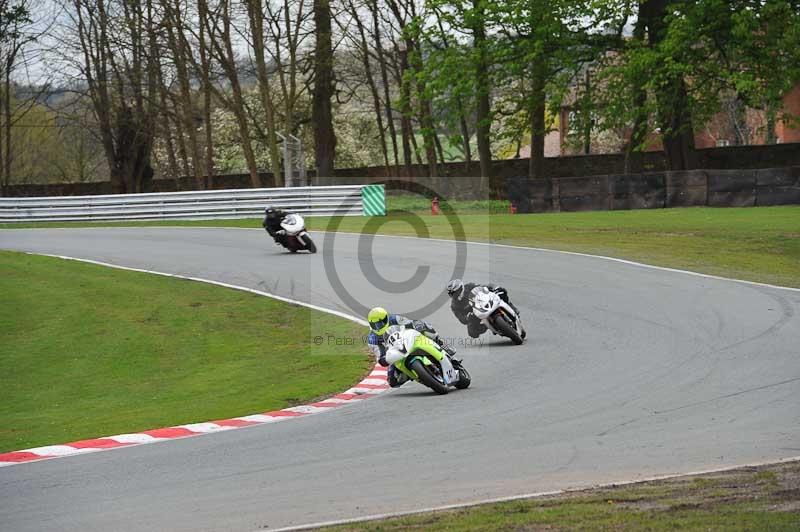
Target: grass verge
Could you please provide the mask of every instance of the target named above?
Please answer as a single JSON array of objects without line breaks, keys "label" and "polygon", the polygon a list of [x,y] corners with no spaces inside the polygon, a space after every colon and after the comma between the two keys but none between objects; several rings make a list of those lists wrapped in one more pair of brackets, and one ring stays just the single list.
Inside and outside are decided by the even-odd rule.
[{"label": "grass verge", "polygon": [[[628,259],[656,265],[685,269],[710,274],[788,286],[800,287],[800,206],[745,208],[691,208],[520,215],[500,214],[480,214],[466,206],[460,211],[456,202],[455,214],[464,228],[466,238],[470,240],[589,253]],[[368,229],[379,234],[416,236],[410,221],[421,219],[431,237],[448,239],[454,236],[450,221],[446,216],[390,213],[378,226]],[[140,222],[102,225],[135,225],[245,227],[260,227],[260,220],[241,220]],[[371,218],[347,217],[339,219],[338,231],[363,232]],[[331,218],[308,218],[307,222],[311,230],[325,230],[330,228]],[[27,224],[28,227],[76,227],[96,224]],[[390,198],[389,209],[395,209],[394,200]]]},{"label": "grass verge", "polygon": [[[800,206],[752,208],[692,208],[519,215],[500,214],[492,215],[455,212],[469,240],[571,251],[623,258],[650,264],[690,270],[710,274],[788,286],[800,287]],[[411,224],[414,215],[387,216],[385,223],[373,233],[414,236],[415,231]],[[453,230],[447,216],[421,216],[431,238],[453,238]],[[342,231],[362,232],[369,218],[349,217],[343,219],[338,229]],[[326,229],[328,220],[314,218],[308,223],[312,229]]]},{"label": "grass verge", "polygon": [[355,346],[313,345],[314,335],[360,338],[364,331],[358,324],[310,309],[243,292],[205,284],[57,259],[0,251],[0,293],[4,294],[0,311],[0,452],[193,422],[219,419],[283,408],[342,391],[358,380],[370,368],[370,358],[357,341]]},{"label": "grass verge", "polygon": [[742,469],[708,475],[685,477],[633,485],[573,492],[563,495],[476,506],[464,509],[420,514],[405,517],[359,523],[324,529],[342,531],[446,530],[469,531],[515,530],[519,531],[550,530],[682,530],[727,531],[751,530],[794,531],[800,529],[800,461],[785,464]]}]

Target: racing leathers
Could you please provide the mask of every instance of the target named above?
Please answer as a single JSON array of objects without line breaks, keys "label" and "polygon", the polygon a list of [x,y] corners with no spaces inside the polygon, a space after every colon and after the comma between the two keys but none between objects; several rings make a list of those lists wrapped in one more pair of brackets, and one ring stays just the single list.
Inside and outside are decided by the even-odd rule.
[{"label": "racing leathers", "polygon": [[505,288],[491,284],[464,283],[463,288],[460,294],[456,293],[451,295],[451,310],[456,317],[462,324],[467,325],[468,335],[473,338],[477,338],[488,329],[472,312],[471,298],[475,289],[479,289],[485,287],[494,292],[519,315],[519,311],[509,299],[507,291]]},{"label": "racing leathers", "polygon": [[[387,377],[390,387],[395,388],[400,386],[408,380],[408,377],[386,361],[386,341],[388,333],[380,335],[373,331],[370,331],[367,341],[376,356],[380,365],[384,367],[389,367]],[[429,323],[419,320],[412,320],[403,316],[395,314],[389,314],[388,318],[390,330],[392,326],[400,326],[408,329],[412,328],[433,341],[449,355],[452,357],[455,353],[453,349],[446,345],[444,341]]]},{"label": "racing leathers", "polygon": [[275,241],[277,243],[284,246],[287,238],[281,224],[288,213],[280,209],[272,208],[266,208],[265,217],[262,223],[262,225],[265,229]]}]

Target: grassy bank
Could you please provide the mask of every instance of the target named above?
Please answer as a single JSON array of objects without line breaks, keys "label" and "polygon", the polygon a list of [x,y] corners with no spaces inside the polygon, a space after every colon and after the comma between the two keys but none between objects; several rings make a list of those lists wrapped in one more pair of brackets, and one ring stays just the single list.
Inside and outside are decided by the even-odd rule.
[{"label": "grassy bank", "polygon": [[[750,208],[693,208],[520,215],[479,213],[468,205],[457,204],[456,217],[463,227],[467,239],[472,240],[599,254],[717,275],[790,286],[800,287],[800,206]],[[381,234],[416,235],[410,222],[416,219],[422,220],[431,237],[453,238],[451,220],[444,216],[390,213],[374,231]],[[260,227],[260,219],[211,221],[132,223],[112,225],[171,225],[242,227]],[[370,219],[361,217],[340,218],[339,231],[362,232]],[[331,229],[331,220],[327,218],[308,218],[308,225],[311,230]],[[393,204],[390,197],[389,209],[406,208],[415,211],[415,200],[402,199],[407,203]],[[36,224],[37,227],[58,226],[78,226],[67,224]]]},{"label": "grassy bank", "polygon": [[644,530],[653,531],[670,530],[739,531],[750,530],[795,531],[800,529],[800,462],[653,482],[622,487],[588,490],[564,495],[477,506],[468,509],[420,514],[407,517],[360,523],[324,530],[355,531],[434,530],[470,531],[515,530],[519,531],[550,530]]},{"label": "grassy bank", "polygon": [[[603,255],[724,276],[796,287],[800,287],[800,206],[758,208],[698,208],[518,215],[488,215],[464,213],[457,214],[468,239],[523,246],[538,247]],[[387,223],[377,230],[382,234],[414,235],[415,231],[409,222],[414,215],[387,216]],[[433,238],[454,238],[450,220],[444,216],[424,216],[425,227]],[[344,218],[338,230],[360,232],[365,226],[365,218]],[[312,219],[309,224],[315,229],[326,229],[328,220]]]},{"label": "grassy bank", "polygon": [[369,369],[369,358],[362,347],[313,346],[314,335],[361,336],[363,329],[357,324],[319,312],[247,293],[210,285],[50,258],[0,251],[0,293],[4,294],[0,312],[0,452],[89,438],[280,409],[347,389]]}]

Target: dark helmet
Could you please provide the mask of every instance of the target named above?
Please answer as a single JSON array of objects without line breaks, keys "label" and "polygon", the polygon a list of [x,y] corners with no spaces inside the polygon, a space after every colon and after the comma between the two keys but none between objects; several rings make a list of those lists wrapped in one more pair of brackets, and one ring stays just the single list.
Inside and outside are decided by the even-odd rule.
[{"label": "dark helmet", "polygon": [[453,279],[447,284],[446,288],[447,292],[450,297],[459,297],[463,294],[464,286],[464,282],[460,279]]},{"label": "dark helmet", "polygon": [[276,217],[280,215],[280,210],[270,205],[265,208],[265,217],[268,218],[272,218]]}]

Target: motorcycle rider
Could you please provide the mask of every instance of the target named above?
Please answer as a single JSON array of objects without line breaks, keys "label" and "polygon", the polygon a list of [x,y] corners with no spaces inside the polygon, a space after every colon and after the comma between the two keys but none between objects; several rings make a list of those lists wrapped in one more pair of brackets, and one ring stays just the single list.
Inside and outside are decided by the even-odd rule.
[{"label": "motorcycle rider", "polygon": [[503,287],[492,284],[465,283],[460,279],[453,279],[447,284],[446,288],[447,292],[451,299],[451,310],[456,317],[462,324],[467,325],[469,337],[477,338],[488,329],[472,312],[472,306],[470,300],[472,292],[477,288],[484,287],[495,293],[516,312],[517,316],[521,314],[517,308],[509,299],[507,290]]},{"label": "motorcycle rider", "polygon": [[278,244],[286,246],[287,237],[285,231],[281,226],[281,224],[284,219],[289,213],[279,208],[268,206],[265,209],[265,217],[262,223],[262,225],[265,229],[275,241]]},{"label": "motorcycle rider", "polygon": [[388,364],[385,358],[386,354],[386,344],[390,327],[399,326],[408,329],[414,329],[436,343],[440,347],[451,357],[455,354],[455,350],[445,344],[443,340],[431,325],[421,320],[413,320],[397,314],[389,314],[383,307],[374,307],[369,312],[367,318],[370,330],[367,342],[378,358],[378,363],[384,367],[389,366],[387,377],[390,387],[395,388],[401,386],[409,379],[406,375],[396,370],[393,365]]}]

